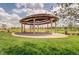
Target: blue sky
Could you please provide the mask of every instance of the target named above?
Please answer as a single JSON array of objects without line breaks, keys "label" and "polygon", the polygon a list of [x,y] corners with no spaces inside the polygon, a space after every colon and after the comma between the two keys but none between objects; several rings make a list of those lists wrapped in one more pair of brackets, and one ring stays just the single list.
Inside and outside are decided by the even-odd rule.
[{"label": "blue sky", "polygon": [[0,3],[0,7],[5,9],[6,12],[8,12],[17,7],[15,5],[14,3]]},{"label": "blue sky", "polygon": [[[16,3],[0,3],[0,6],[1,8],[5,9],[6,12],[10,12],[11,13],[11,12],[10,12],[12,9],[17,8],[16,5],[15,5]],[[55,3],[44,3],[44,9],[48,10],[53,9],[53,7],[56,7],[56,4]],[[51,7],[52,7],[52,8]]]},{"label": "blue sky", "polygon": [[18,26],[19,24],[19,20],[22,18],[26,17],[28,15],[39,13],[47,13],[45,12],[50,13],[50,11],[54,9],[57,5],[53,3],[35,3],[37,4],[33,3],[0,3],[0,23],[6,23]]}]

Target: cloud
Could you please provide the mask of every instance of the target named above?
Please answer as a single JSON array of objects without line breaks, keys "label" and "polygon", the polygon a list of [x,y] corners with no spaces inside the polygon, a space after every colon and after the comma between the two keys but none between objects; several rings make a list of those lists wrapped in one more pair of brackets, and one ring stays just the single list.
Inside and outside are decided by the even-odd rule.
[{"label": "cloud", "polygon": [[[0,20],[5,20],[6,21],[10,20],[14,18],[15,19],[20,19],[20,17],[16,14],[14,13],[10,14],[6,12],[5,11],[3,8],[0,8]],[[2,11],[3,9],[4,11],[5,12]]]},{"label": "cloud", "polygon": [[2,8],[0,8],[0,12],[4,12],[6,11]]},{"label": "cloud", "polygon": [[22,13],[27,11],[25,8],[19,9],[16,8],[16,9],[11,10],[15,13]]},{"label": "cloud", "polygon": [[[10,14],[4,10],[3,8],[0,8],[0,24],[5,24],[10,27],[14,25],[15,26],[15,25],[17,26],[16,24],[18,24],[20,22],[18,20],[22,18],[19,15],[12,12],[12,14]],[[17,23],[15,24],[15,23]]]},{"label": "cloud", "polygon": [[14,5],[17,7],[11,10],[11,14],[5,11],[5,9],[1,8],[0,9],[0,23],[4,23],[8,25],[9,24],[13,24],[8,26],[13,26],[11,25],[16,26],[20,26],[19,20],[22,18],[23,18],[29,15],[42,13],[53,14],[53,13],[49,11],[44,9],[44,4],[40,3],[26,3],[28,4],[23,3],[19,3]]},{"label": "cloud", "polygon": [[[11,14],[5,11],[5,9],[1,8],[0,9],[0,22],[3,23],[8,24],[6,25],[11,24],[12,24],[11,27],[12,25],[16,26],[20,26],[19,19],[20,21],[20,19],[25,17],[29,15],[35,14],[44,13],[50,14],[51,12],[47,10],[44,9],[44,4],[40,3],[26,3],[28,4],[23,3],[14,4],[16,5],[16,8],[15,8],[11,10]],[[23,17],[23,16],[24,16],[24,17]]]},{"label": "cloud", "polygon": [[[10,23],[12,27],[12,25],[16,26],[20,26],[19,20],[24,17],[22,17],[22,14],[25,18],[27,15],[37,14],[42,13],[51,13],[47,10],[44,10],[43,6],[44,8],[44,4],[40,3],[42,4],[36,3],[29,3],[25,4],[24,2],[24,4],[20,3],[19,4],[15,4],[16,6],[17,7],[11,10],[11,14],[5,11],[6,10],[0,7],[0,23],[2,24],[3,23],[8,25],[8,23],[10,27]],[[25,13],[25,14],[24,15],[24,13]]]},{"label": "cloud", "polygon": [[5,11],[3,8],[0,8],[0,20],[4,20],[5,18],[5,20],[9,18],[7,17],[11,16],[7,13]]},{"label": "cloud", "polygon": [[20,18],[17,14],[13,13],[12,15],[11,13],[11,18],[15,20],[17,19],[18,21]]},{"label": "cloud", "polygon": [[17,8],[23,8],[36,9],[41,9],[45,6],[44,5],[43,3],[18,3],[16,4],[15,4]]},{"label": "cloud", "polygon": [[27,9],[27,14],[30,15],[35,14],[39,14],[44,13],[49,14],[52,13],[47,10],[41,9],[34,10],[36,9],[31,10],[33,9]]},{"label": "cloud", "polygon": [[14,13],[10,14],[12,16],[10,16],[8,21],[6,22],[13,24],[15,27],[20,26],[19,23],[19,19],[20,21],[21,17]]},{"label": "cloud", "polygon": [[26,13],[28,15],[36,14],[43,13],[48,13],[48,14],[52,12],[48,12],[50,11],[44,9],[44,4],[42,3],[26,3],[28,4],[24,3],[18,3],[16,4],[15,4],[17,8],[13,10],[13,12],[18,13],[22,14],[20,13]]}]

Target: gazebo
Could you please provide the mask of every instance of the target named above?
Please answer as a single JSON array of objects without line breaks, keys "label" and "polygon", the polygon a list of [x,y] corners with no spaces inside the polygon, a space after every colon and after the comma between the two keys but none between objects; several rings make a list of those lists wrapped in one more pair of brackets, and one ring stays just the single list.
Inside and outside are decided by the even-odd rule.
[{"label": "gazebo", "polygon": [[[51,14],[33,14],[35,15],[31,15],[24,18],[20,20],[21,26],[21,32],[12,33],[13,36],[23,37],[34,38],[60,38],[67,37],[67,35],[58,33],[54,33],[54,31],[52,34],[53,24],[54,22],[56,25],[56,22],[58,19],[59,18]],[[52,33],[48,32],[42,32],[36,31],[38,32],[35,31],[36,27],[35,26],[43,25],[46,24],[48,28],[48,24],[52,25],[50,26],[51,32]],[[31,32],[25,31],[26,29],[26,27],[24,26],[28,25],[31,30],[31,25],[32,27],[33,32],[29,31]]]},{"label": "gazebo", "polygon": [[[52,23],[57,21],[58,19],[59,18],[55,16],[50,14],[33,14],[35,15],[31,15],[24,18],[20,20],[21,26],[21,32],[25,32],[25,25],[29,25],[31,30],[31,25],[32,27],[33,32],[29,32],[34,34],[37,33],[37,32],[35,32],[36,27],[35,29],[36,24],[38,27],[38,25],[51,24],[51,32],[52,30],[52,26],[53,24]],[[48,28],[48,25],[47,26]],[[38,32],[38,33],[39,33],[40,32]]]}]

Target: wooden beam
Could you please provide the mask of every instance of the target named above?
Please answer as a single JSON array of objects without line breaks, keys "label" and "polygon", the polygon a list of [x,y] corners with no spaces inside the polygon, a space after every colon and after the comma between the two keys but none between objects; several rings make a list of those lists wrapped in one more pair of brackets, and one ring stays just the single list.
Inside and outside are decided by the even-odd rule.
[{"label": "wooden beam", "polygon": [[[40,25],[50,23],[50,21],[46,21],[48,22],[35,22],[35,25]],[[27,23],[29,25],[34,23]]]},{"label": "wooden beam", "polygon": [[[36,24],[35,25],[39,24],[43,24],[44,23],[45,24],[49,22],[50,24],[50,20],[45,20],[47,19],[43,20],[39,20],[41,21],[36,20],[35,22]],[[21,22],[24,24],[33,24],[33,21],[27,21],[29,22],[26,21]],[[53,23],[54,21],[54,19],[52,18]],[[50,19],[51,19],[51,18],[50,17]]]}]

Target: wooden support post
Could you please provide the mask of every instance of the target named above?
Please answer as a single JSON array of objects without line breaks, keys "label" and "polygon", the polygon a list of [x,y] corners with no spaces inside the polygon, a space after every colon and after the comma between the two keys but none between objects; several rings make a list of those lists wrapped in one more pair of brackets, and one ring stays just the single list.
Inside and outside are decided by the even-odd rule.
[{"label": "wooden support post", "polygon": [[30,26],[30,33],[31,31],[31,24]]},{"label": "wooden support post", "polygon": [[56,21],[55,23],[55,34],[56,32]]},{"label": "wooden support post", "polygon": [[43,32],[43,25],[41,25],[41,29]]},{"label": "wooden support post", "polygon": [[47,25],[47,33],[48,31],[48,23]]},{"label": "wooden support post", "polygon": [[24,25],[24,33],[25,31],[25,23]]},{"label": "wooden support post", "polygon": [[37,30],[39,33],[39,25],[37,25]]},{"label": "wooden support post", "polygon": [[23,32],[23,24],[21,24],[21,32]]},{"label": "wooden support post", "polygon": [[33,19],[33,29],[34,29],[33,33],[35,33],[35,19]]},{"label": "wooden support post", "polygon": [[52,19],[50,19],[51,25],[51,33],[52,31],[52,21],[53,23]]}]

